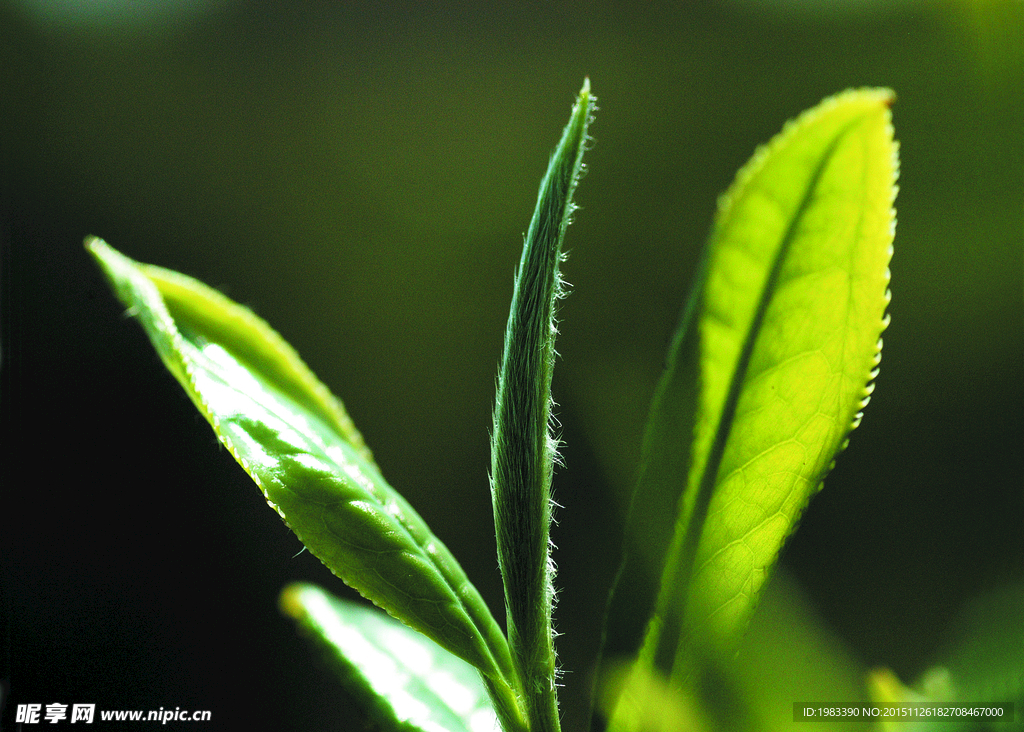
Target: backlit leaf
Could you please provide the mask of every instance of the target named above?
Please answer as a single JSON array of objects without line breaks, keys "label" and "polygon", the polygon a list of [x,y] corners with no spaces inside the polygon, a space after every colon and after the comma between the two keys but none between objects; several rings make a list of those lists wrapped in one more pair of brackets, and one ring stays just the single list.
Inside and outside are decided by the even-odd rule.
[{"label": "backlit leaf", "polygon": [[730,651],[741,637],[777,554],[860,418],[877,371],[885,315],[894,228],[895,179],[898,165],[889,107],[893,97],[889,90],[854,90],[832,97],[791,123],[741,170],[735,183],[723,197],[707,249],[694,310],[674,342],[669,361],[678,366],[667,371],[654,406],[646,442],[643,475],[659,479],[647,484],[642,476],[634,502],[645,501],[646,491],[672,491],[664,477],[683,467],[689,476],[679,502],[654,617],[648,628],[642,657],[679,677],[688,673],[684,658],[697,642],[711,651]]},{"label": "backlit leaf", "polygon": [[325,650],[349,691],[365,705],[374,722],[387,732],[496,732],[497,718],[479,676],[473,667],[376,609],[337,598],[312,585],[295,584],[286,588],[281,597],[281,607]]}]

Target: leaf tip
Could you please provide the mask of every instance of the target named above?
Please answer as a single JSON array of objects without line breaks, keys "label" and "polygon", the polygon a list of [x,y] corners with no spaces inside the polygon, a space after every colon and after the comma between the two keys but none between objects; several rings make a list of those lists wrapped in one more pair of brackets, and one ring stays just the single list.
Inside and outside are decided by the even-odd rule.
[{"label": "leaf tip", "polygon": [[108,261],[113,248],[100,237],[93,235],[87,235],[84,240],[84,246],[86,250],[101,266],[105,271],[108,266]]}]

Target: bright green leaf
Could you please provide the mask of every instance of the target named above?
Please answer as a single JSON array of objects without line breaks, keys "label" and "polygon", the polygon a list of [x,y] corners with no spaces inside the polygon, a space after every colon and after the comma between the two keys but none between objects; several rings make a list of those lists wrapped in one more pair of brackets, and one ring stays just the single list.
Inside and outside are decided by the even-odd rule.
[{"label": "bright green leaf", "polygon": [[[696,642],[715,652],[732,650],[742,634],[778,552],[858,422],[877,370],[888,296],[888,265],[892,250],[897,149],[892,133],[889,90],[856,90],[829,99],[791,123],[744,167],[721,202],[706,254],[692,333],[678,335],[670,359],[697,366],[668,371],[658,394],[678,394],[684,403],[655,403],[652,426],[665,421],[658,408],[685,412],[686,403],[695,404],[692,445],[677,444],[677,454],[665,454],[665,447],[686,438],[686,430],[647,438],[661,450],[646,453],[645,474],[667,475],[659,462],[684,460],[689,467],[654,616],[645,639],[644,657],[680,677],[688,672],[684,658]],[[647,486],[640,483],[636,500],[643,500]]]},{"label": "bright green leaf", "polygon": [[309,549],[349,585],[388,612],[479,669],[499,698],[510,729],[515,729],[518,716],[510,654],[503,634],[479,595],[447,548],[433,535],[413,508],[384,480],[340,404],[271,328],[255,315],[200,282],[171,271],[135,262],[93,237],[87,243],[123,303],[138,317],[156,350],[226,446],[261,489],[268,501]]},{"label": "bright green leaf", "polygon": [[327,653],[351,693],[364,704],[376,724],[385,732],[495,732],[497,718],[479,677],[473,667],[374,608],[339,599],[312,585],[295,584],[286,588],[281,597],[281,606]]}]

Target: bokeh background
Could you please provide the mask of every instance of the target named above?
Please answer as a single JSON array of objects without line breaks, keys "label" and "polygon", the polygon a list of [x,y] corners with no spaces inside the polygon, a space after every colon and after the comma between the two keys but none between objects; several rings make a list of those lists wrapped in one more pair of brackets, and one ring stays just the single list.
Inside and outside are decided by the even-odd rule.
[{"label": "bokeh background", "polygon": [[[878,387],[862,425],[786,549],[765,610],[788,606],[777,626],[756,625],[751,637],[762,640],[759,690],[777,688],[784,720],[813,690],[829,662],[854,686],[866,670],[882,664],[912,682],[952,644],[965,603],[1024,580],[1024,4],[1020,0],[619,2],[596,0],[501,3],[3,0],[0,4],[2,165],[3,564],[2,679],[8,726],[16,703],[95,703],[103,709],[211,709],[213,729],[360,730],[363,720],[275,604],[284,584],[302,578],[347,593],[287,529],[204,423],[111,294],[81,246],[84,235],[98,234],[132,257],[190,273],[255,309],[281,332],[346,404],[385,472],[450,547],[496,611],[502,607],[487,483],[489,414],[514,268],[544,167],[585,75],[600,102],[564,273],[575,287],[563,306],[555,391],[567,465],[556,476],[560,648],[567,729],[578,730],[645,412],[719,195],[755,149],[798,112],[850,86],[890,86],[899,94],[893,117],[902,155],[891,313]],[[1007,642],[1024,651],[1019,616]]]}]

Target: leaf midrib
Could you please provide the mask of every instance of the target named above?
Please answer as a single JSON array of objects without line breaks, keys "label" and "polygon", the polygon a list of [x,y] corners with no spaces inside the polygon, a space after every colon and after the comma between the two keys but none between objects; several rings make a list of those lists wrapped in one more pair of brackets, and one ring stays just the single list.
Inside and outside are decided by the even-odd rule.
[{"label": "leaf midrib", "polygon": [[[861,120],[850,122],[839,131],[829,145],[809,179],[799,204],[778,247],[759,299],[757,308],[744,337],[744,341],[732,376],[694,502],[680,554],[675,584],[677,591],[669,594],[682,599],[677,616],[680,620],[685,618],[688,588],[714,490],[718,482],[718,475],[732,428],[736,411],[762,325],[776,290],[783,266],[805,215],[814,201],[816,192],[824,173],[843,139]],[[656,664],[669,674],[677,654],[678,632],[682,628],[673,628],[674,632],[664,633],[664,628],[654,658]],[[678,588],[686,588],[687,592],[680,592]]]}]

